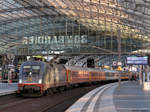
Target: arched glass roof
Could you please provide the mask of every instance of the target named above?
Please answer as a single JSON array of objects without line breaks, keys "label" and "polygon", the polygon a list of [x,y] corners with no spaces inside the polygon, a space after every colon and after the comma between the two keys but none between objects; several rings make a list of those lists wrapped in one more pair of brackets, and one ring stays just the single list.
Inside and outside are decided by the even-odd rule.
[{"label": "arched glass roof", "polygon": [[[98,35],[103,35],[106,37],[120,37],[123,39],[128,39],[130,38],[137,41],[141,43],[150,43],[150,0],[1,0],[0,3],[0,49],[2,54],[9,51],[14,50],[19,46],[23,46],[22,45],[24,41],[28,41],[28,37],[43,35],[65,35],[76,35],[76,32],[78,32],[78,35],[82,35],[82,33],[85,35],[89,33],[88,31],[94,32]],[[144,44],[140,44],[142,46],[138,46],[139,44],[135,44],[137,48],[145,46]],[[96,38],[101,38],[101,36],[97,36]],[[95,44],[96,48],[97,46],[94,42],[93,45]],[[35,47],[31,47],[32,49]]]}]

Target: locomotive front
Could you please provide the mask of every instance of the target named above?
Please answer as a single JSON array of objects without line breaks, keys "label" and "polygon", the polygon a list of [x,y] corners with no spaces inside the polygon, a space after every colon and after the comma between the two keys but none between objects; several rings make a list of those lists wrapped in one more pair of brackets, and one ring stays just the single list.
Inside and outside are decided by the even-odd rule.
[{"label": "locomotive front", "polygon": [[44,74],[44,63],[39,61],[28,61],[26,62],[21,65],[19,77],[18,92],[19,94],[20,92],[23,96],[27,96],[25,95],[29,96],[38,95],[38,96],[43,94],[43,87],[42,78]]}]

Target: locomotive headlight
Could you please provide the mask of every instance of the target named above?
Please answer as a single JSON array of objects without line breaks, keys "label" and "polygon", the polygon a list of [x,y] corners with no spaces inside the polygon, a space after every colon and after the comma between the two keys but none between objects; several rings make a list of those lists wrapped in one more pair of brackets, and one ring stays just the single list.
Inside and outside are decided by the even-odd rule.
[{"label": "locomotive headlight", "polygon": [[22,79],[19,79],[19,83],[22,83]]},{"label": "locomotive headlight", "polygon": [[42,83],[42,79],[39,79],[39,84],[41,84]]}]

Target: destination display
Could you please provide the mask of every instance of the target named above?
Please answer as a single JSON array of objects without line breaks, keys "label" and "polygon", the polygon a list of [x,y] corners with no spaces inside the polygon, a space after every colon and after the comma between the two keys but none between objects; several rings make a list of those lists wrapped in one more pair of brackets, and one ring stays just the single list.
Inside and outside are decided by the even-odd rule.
[{"label": "destination display", "polygon": [[148,63],[148,57],[146,56],[142,57],[127,57],[127,64],[130,65],[147,65]]}]

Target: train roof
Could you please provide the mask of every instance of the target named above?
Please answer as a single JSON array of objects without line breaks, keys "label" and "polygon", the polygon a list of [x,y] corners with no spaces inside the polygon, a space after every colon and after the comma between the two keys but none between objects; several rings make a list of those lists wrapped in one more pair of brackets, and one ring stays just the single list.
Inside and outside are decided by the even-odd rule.
[{"label": "train roof", "polygon": [[38,61],[27,61],[22,64],[24,66],[25,65],[29,65],[29,64],[33,65],[37,64],[35,65],[44,65],[45,63],[46,62]]},{"label": "train roof", "polygon": [[97,68],[90,68],[78,67],[74,67],[66,66],[65,65],[66,69],[73,70],[82,70],[95,71],[108,72],[118,73],[118,71],[114,70],[110,70]]}]

